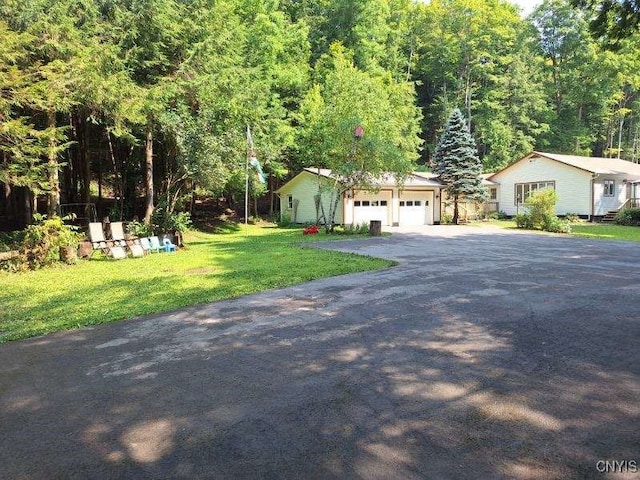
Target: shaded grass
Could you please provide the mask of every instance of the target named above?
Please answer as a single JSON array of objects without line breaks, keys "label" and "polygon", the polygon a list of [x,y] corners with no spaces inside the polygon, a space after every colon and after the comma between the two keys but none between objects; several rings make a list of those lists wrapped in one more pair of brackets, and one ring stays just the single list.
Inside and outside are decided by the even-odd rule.
[{"label": "shaded grass", "polygon": [[230,298],[274,288],[287,286],[321,278],[388,267],[396,264],[391,261],[309,247],[308,242],[337,239],[322,233],[315,236],[302,236],[301,229],[264,228],[249,226],[249,234],[231,229],[225,234],[189,233],[186,238],[187,247],[176,254],[154,254],[114,262],[96,253],[92,260],[83,260],[74,266],[60,266],[24,273],[0,273],[0,343],[95,324],[106,323],[137,316],[170,311],[182,307]]}]

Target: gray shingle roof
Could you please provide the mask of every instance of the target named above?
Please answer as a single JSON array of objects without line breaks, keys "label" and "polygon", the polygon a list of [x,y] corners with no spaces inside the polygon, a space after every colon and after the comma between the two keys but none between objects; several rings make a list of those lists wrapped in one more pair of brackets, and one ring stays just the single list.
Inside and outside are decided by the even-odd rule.
[{"label": "gray shingle roof", "polygon": [[[444,186],[438,182],[436,178],[436,175],[428,172],[413,172],[407,176],[404,183],[404,187],[428,187],[441,188]],[[392,187],[397,185],[396,179],[394,175],[390,173],[386,173],[375,184],[376,187]],[[315,175],[319,174],[324,177],[329,178],[334,178],[332,175],[332,171],[328,169],[320,169],[312,167],[307,167],[304,170]]]},{"label": "gray shingle roof", "polygon": [[569,155],[541,152],[533,152],[534,155],[550,159],[596,174],[626,174],[640,177],[640,164],[633,163],[628,161],[614,158],[610,158],[588,157]]}]

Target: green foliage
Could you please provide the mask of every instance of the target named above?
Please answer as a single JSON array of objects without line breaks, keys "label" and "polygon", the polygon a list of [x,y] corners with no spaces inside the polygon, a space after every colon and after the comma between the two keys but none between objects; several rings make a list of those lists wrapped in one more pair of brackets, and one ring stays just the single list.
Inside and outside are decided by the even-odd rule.
[{"label": "green foliage", "polygon": [[632,225],[636,226],[640,225],[640,209],[636,208],[630,208],[619,211],[616,215],[614,220],[617,224],[622,225]]},{"label": "green foliage", "polygon": [[505,220],[510,217],[503,211],[498,211],[500,212],[490,212],[487,216],[488,219],[495,220]]},{"label": "green foliage", "polygon": [[516,215],[515,219],[517,228],[532,229],[538,229],[550,232],[559,233],[571,233],[571,227],[568,220],[559,219],[555,214],[555,208],[558,198],[554,190],[550,189],[543,189],[536,192],[524,201],[529,213]]},{"label": "green foliage", "polygon": [[[414,102],[413,86],[406,82],[399,82],[383,72],[367,72],[356,67],[348,52],[341,44],[333,44],[329,55],[322,56],[315,70],[315,83],[301,104],[301,124],[299,144],[313,166],[329,168],[336,176],[331,192],[370,187],[383,173],[392,172],[401,180],[411,171],[420,141],[418,135],[420,113]],[[327,231],[333,230],[339,195],[330,199],[330,210],[324,213]],[[357,125],[364,127],[364,137],[356,138],[353,133]],[[321,190],[320,195],[328,194]]]},{"label": "green foliage", "polygon": [[572,213],[566,213],[564,216],[564,218],[567,222],[571,223],[575,223],[580,221],[580,217],[578,214]]},{"label": "green foliage", "polygon": [[289,213],[284,213],[279,218],[277,223],[279,227],[287,227],[291,225],[292,225],[292,221],[291,216]]},{"label": "green foliage", "polygon": [[441,224],[447,225],[448,224],[452,224],[453,222],[453,215],[451,214],[442,214],[441,217]]},{"label": "green foliage", "polygon": [[[421,154],[421,164],[431,165],[441,126],[454,106],[460,105],[469,122],[485,171],[499,168],[534,149],[602,156],[618,154],[636,160],[640,120],[640,36],[637,32],[617,41],[616,51],[606,51],[589,34],[589,15],[606,12],[607,26],[634,16],[613,18],[620,2],[577,0],[584,5],[604,5],[611,9],[578,11],[565,0],[544,0],[529,19],[523,19],[509,2],[480,0],[382,1],[329,0],[296,2],[144,0],[128,1],[58,0],[54,1],[0,2],[0,182],[12,186],[11,208],[20,208],[21,222],[30,217],[20,187],[25,187],[29,195],[45,193],[89,201],[91,182],[101,177],[103,192],[119,199],[116,219],[131,219],[144,180],[146,134],[152,133],[156,200],[165,199],[171,212],[179,208],[179,199],[195,189],[232,201],[244,192],[245,134],[247,123],[252,126],[257,154],[270,180],[266,189],[251,181],[251,196],[258,197],[288,175],[309,164],[327,166],[363,184],[385,169],[405,174]],[[357,123],[365,126],[365,136],[354,151],[353,128]],[[366,175],[356,175],[366,165]]]},{"label": "green foliage", "polygon": [[139,237],[145,237],[153,235],[153,231],[150,225],[146,225],[145,223],[137,221],[132,221],[127,224],[127,232],[131,235]]},{"label": "green foliage", "polygon": [[528,229],[535,229],[534,224],[529,214],[519,214],[514,217],[514,218],[517,228]]},{"label": "green foliage", "polygon": [[26,269],[36,269],[53,264],[60,261],[60,248],[65,247],[77,247],[80,237],[75,226],[65,224],[62,218],[56,216],[49,218],[41,216],[36,216],[36,223],[27,227],[24,232],[19,247],[19,256],[11,263],[11,269],[19,270]]},{"label": "green foliage", "polygon": [[535,192],[525,200],[525,205],[534,227],[535,228],[542,228],[546,219],[555,215],[555,207],[558,197],[554,189],[543,189]]},{"label": "green foliage", "polygon": [[192,224],[190,212],[177,212],[167,213],[166,209],[160,208],[154,211],[152,222],[154,226],[154,230],[157,232],[172,232],[176,231],[183,232],[187,231]]},{"label": "green foliage", "polygon": [[640,12],[638,1],[592,0],[571,0],[572,5],[583,8],[591,15],[590,29],[594,37],[597,39],[603,40],[608,48],[619,49],[621,40],[634,35],[638,30],[638,26],[640,23]]},{"label": "green foliage", "polygon": [[369,232],[369,224],[366,222],[358,224],[349,224],[342,226],[338,226],[334,228],[333,233],[341,235],[367,235]]},{"label": "green foliage", "polygon": [[559,218],[555,215],[546,215],[543,219],[541,226],[542,230],[555,233],[571,233],[571,227],[568,221]]}]

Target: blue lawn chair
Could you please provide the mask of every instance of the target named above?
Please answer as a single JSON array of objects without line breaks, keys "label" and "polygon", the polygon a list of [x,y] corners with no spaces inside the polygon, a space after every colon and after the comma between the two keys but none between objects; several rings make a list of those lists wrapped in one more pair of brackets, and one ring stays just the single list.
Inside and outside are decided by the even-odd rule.
[{"label": "blue lawn chair", "polygon": [[166,252],[176,252],[176,245],[172,243],[170,239],[166,237],[163,238],[163,243],[165,251]]},{"label": "blue lawn chair", "polygon": [[157,236],[152,236],[148,238],[149,244],[149,250],[152,251],[156,252],[160,252],[163,247],[160,244],[160,242]]}]

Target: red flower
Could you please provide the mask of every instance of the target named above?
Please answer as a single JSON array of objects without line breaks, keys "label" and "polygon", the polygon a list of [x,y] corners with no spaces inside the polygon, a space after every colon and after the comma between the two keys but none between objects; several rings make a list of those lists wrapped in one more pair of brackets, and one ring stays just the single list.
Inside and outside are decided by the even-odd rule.
[{"label": "red flower", "polygon": [[306,227],[303,231],[303,235],[314,235],[319,233],[318,226],[316,225],[311,225],[313,226]]}]

